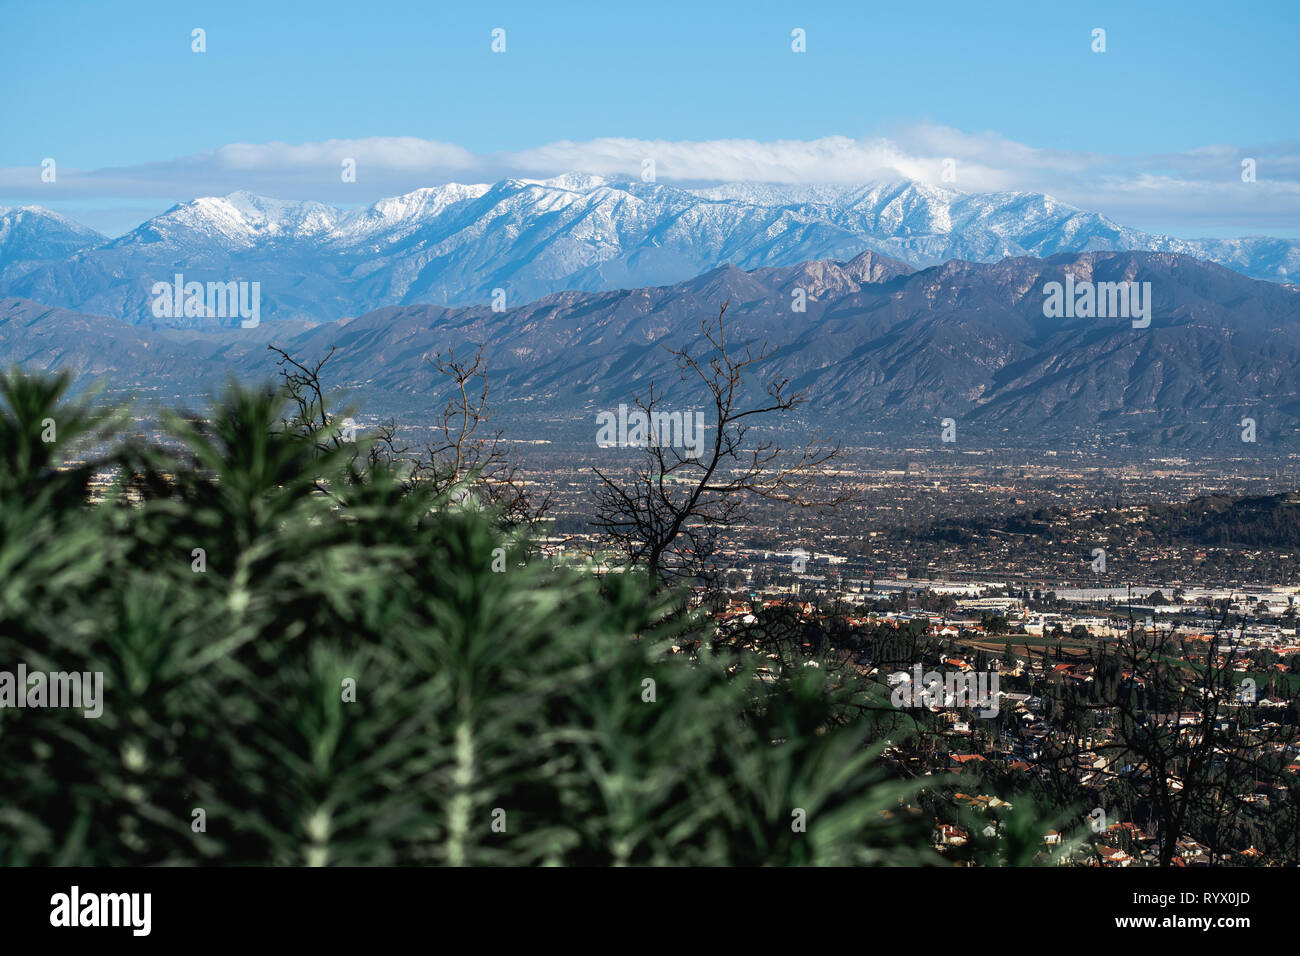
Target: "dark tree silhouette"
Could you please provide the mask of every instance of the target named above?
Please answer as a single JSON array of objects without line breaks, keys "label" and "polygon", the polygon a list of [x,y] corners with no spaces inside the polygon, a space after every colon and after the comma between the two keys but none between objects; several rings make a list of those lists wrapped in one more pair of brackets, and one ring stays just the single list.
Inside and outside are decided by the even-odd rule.
[{"label": "dark tree silhouette", "polygon": [[[766,398],[747,402],[745,380],[776,353],[766,345],[737,348],[727,340],[724,303],[715,319],[703,319],[701,329],[709,354],[697,357],[687,348],[671,351],[683,381],[700,389],[707,409],[705,451],[697,458],[653,438],[645,446],[642,459],[629,477],[616,476],[607,469],[593,469],[600,480],[594,525],[616,545],[629,566],[645,569],[656,588],[675,581],[696,579],[705,572],[717,530],[745,521],[749,501],[759,498],[804,508],[832,507],[853,499],[851,493],[818,494],[814,489],[840,454],[840,446],[820,447],[815,433],[802,449],[785,449],[775,439],[754,437],[750,431],[757,419],[790,412],[803,403],[805,395],[790,390],[788,377],[774,376],[766,383]],[[662,412],[663,395],[651,384],[647,398],[634,397],[635,404],[653,423]]]}]

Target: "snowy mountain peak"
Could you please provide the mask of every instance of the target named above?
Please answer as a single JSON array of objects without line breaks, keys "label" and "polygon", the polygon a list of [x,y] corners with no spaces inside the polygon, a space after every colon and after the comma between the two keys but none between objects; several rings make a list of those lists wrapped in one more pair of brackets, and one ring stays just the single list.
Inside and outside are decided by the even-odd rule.
[{"label": "snowy mountain peak", "polygon": [[[0,214],[0,292],[48,303],[150,321],[147,279],[186,264],[221,274],[254,274],[263,283],[263,317],[329,320],[397,303],[484,304],[501,288],[515,304],[563,290],[601,290],[670,285],[732,263],[737,269],[782,268],[813,260],[849,261],[867,251],[920,268],[955,260],[974,262],[1108,250],[1177,253],[1215,261],[1248,275],[1282,282],[1300,274],[1300,241],[1275,239],[1183,240],[1143,233],[1040,193],[977,194],[902,180],[835,187],[734,183],[698,188],[572,173],[548,179],[431,186],[346,211],[316,202],[272,199],[245,192],[186,201],[108,244],[27,212]],[[889,276],[891,269],[863,261],[852,272],[829,270],[808,277],[809,285],[831,289]],[[20,241],[4,241],[6,223],[23,225]]]},{"label": "snowy mountain peak", "polygon": [[338,209],[317,202],[275,200],[239,190],[225,197],[202,197],[177,206],[117,241],[128,244],[139,234],[153,237],[159,234],[172,235],[179,233],[208,238],[222,243],[247,247],[266,241],[318,238],[332,230],[339,216]]},{"label": "snowy mountain peak", "polygon": [[69,258],[84,250],[101,245],[105,240],[104,236],[58,213],[37,205],[25,205],[16,207],[0,207],[0,280],[11,280],[36,270],[43,263]]},{"label": "snowy mountain peak", "polygon": [[7,207],[0,206],[0,221],[9,226],[23,218],[57,225],[70,231],[90,237],[99,237],[99,233],[55,211],[39,205],[26,204],[21,206]]},{"label": "snowy mountain peak", "polygon": [[368,207],[352,210],[340,216],[335,230],[330,238],[332,242],[351,242],[374,239],[388,233],[387,239],[399,239],[421,223],[437,218],[455,204],[479,198],[493,188],[486,184],[467,185],[451,183],[443,186],[421,188],[399,196],[382,199]]},{"label": "snowy mountain peak", "polygon": [[579,192],[587,192],[609,184],[613,181],[603,177],[591,174],[578,172],[572,172],[551,178],[540,180],[518,180],[529,185],[536,185]]}]

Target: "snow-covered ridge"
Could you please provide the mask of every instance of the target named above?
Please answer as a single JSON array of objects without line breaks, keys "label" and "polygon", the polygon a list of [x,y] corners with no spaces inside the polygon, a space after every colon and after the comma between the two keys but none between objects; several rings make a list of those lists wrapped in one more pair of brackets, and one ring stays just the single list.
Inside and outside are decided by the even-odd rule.
[{"label": "snow-covered ridge", "polygon": [[66,259],[82,250],[100,245],[106,240],[104,236],[60,214],[36,205],[25,205],[14,207],[0,207],[0,284],[10,281],[35,270],[45,263]]},{"label": "snow-covered ridge", "polygon": [[[241,192],[183,202],[112,242],[63,226],[44,212],[0,214],[0,292],[58,305],[148,321],[148,282],[173,274],[178,265],[262,282],[265,317],[325,320],[354,315],[383,305],[425,302],[454,305],[486,302],[501,288],[513,304],[567,289],[596,290],[670,285],[728,263],[742,269],[789,266],[813,260],[847,261],[868,250],[921,268],[955,259],[987,263],[1011,257],[1108,250],[1174,252],[1216,262],[1253,277],[1288,282],[1300,275],[1300,242],[1279,239],[1185,240],[1144,233],[1041,193],[972,193],[908,181],[801,187],[737,182],[697,188],[571,173],[549,179],[436,185],[349,210],[314,201],[279,200]],[[20,241],[3,241],[5,223],[22,223]]]},{"label": "snow-covered ridge", "polygon": [[[1004,255],[1080,251],[1095,248],[1156,248],[1184,252],[1194,249],[1197,242],[1147,235],[1040,193],[971,194],[915,182],[865,184],[860,186],[792,186],[740,183],[690,188],[572,173],[544,180],[509,179],[495,185],[450,183],[380,200],[369,206],[347,210],[313,201],[276,200],[240,191],[225,197],[204,197],[179,205],[139,228],[153,230],[179,227],[239,245],[292,238],[333,244],[405,238],[415,228],[432,222],[460,204],[495,194],[500,210],[511,210],[520,217],[576,206],[640,220],[662,220],[692,209],[702,230],[758,210],[787,210],[794,223],[826,222],[872,238],[902,240],[964,236],[975,258],[986,258],[999,245]],[[623,232],[620,222],[608,222],[609,239]],[[904,250],[880,249],[893,256]]]},{"label": "snow-covered ridge", "polygon": [[[783,211],[787,227],[801,227],[823,223],[866,238],[895,241],[894,246],[878,250],[908,259],[906,246],[929,238],[931,248],[952,239],[952,253],[982,259],[995,255],[1044,254],[1100,248],[1166,248],[1184,252],[1193,247],[1167,237],[1148,236],[1045,195],[1028,193],[971,194],[913,182],[865,184],[860,186],[790,186],[736,183],[694,189],[574,173],[545,180],[510,179],[497,184],[449,184],[419,189],[360,208],[345,210],[312,201],[284,201],[238,192],[226,197],[205,197],[180,205],[140,228],[152,231],[179,227],[235,245],[250,246],[262,241],[309,239],[334,246],[362,242],[383,244],[404,239],[460,205],[492,195],[497,201],[482,212],[486,220],[500,224],[503,217],[518,221],[563,210],[583,209],[585,241],[619,241],[653,223],[669,228],[681,216],[706,239],[711,232],[732,229],[735,219],[755,219],[755,213]],[[934,257],[922,249],[910,259],[919,265]]]},{"label": "snow-covered ridge", "polygon": [[103,238],[100,234],[68,217],[42,206],[31,204],[9,207],[0,206],[0,230],[11,229],[20,219],[27,219],[37,222],[53,223],[70,231],[92,237]]}]

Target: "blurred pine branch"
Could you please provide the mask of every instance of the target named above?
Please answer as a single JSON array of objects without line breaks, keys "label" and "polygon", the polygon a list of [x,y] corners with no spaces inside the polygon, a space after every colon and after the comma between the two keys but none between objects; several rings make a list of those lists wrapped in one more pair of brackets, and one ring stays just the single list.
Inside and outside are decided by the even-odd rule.
[{"label": "blurred pine branch", "polygon": [[[530,554],[514,523],[480,507],[466,507],[353,448],[284,425],[284,396],[233,387],[202,420],[172,415],[167,442],[119,442],[96,456],[92,449],[122,417],[67,400],[67,382],[13,373],[0,381],[0,669],[103,672],[105,708],[97,720],[68,709],[0,709],[0,863],[100,865],[657,864],[733,865],[906,864],[940,861],[929,845],[929,823],[895,811],[920,785],[890,778],[877,759],[863,689],[850,675],[794,665],[757,680],[759,662],[732,648],[716,649],[635,574],[597,578],[554,569]],[[86,501],[91,474],[107,466],[118,474],[102,503]]]}]

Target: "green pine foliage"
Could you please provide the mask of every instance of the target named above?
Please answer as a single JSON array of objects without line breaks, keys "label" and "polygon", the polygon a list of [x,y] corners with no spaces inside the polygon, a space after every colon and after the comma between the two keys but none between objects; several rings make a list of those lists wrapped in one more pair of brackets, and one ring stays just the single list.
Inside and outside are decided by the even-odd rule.
[{"label": "green pine foliage", "polygon": [[[939,861],[916,814],[894,812],[919,784],[891,779],[877,761],[863,687],[831,669],[796,665],[759,678],[753,658],[701,638],[705,624],[673,612],[675,596],[656,598],[635,574],[595,576],[553,567],[490,513],[434,495],[346,446],[323,449],[315,436],[284,427],[284,396],[233,387],[202,419],[172,416],[165,441],[120,440],[126,419],[67,399],[67,381],[13,373],[0,381],[0,670],[103,672],[103,716],[68,709],[0,709],[0,865],[323,865],[910,864]],[[106,470],[117,477],[101,502],[88,503],[90,477]]]}]

